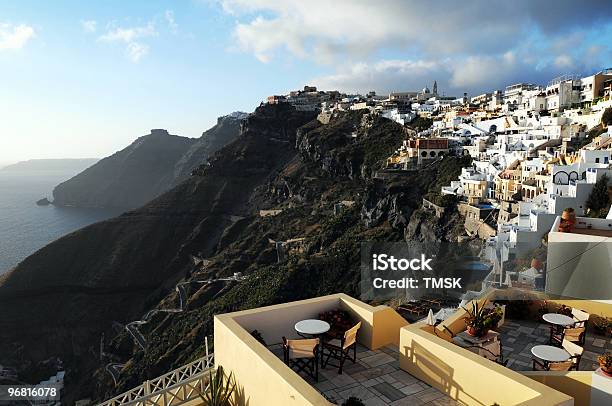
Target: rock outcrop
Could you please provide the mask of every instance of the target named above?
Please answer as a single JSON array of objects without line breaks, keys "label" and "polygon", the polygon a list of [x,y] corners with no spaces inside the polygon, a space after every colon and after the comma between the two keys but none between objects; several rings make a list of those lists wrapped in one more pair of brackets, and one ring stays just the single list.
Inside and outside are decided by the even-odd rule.
[{"label": "rock outcrop", "polygon": [[104,159],[81,173],[57,186],[53,191],[54,204],[62,206],[93,207],[132,209],[141,206],[182,182],[189,177],[193,169],[205,162],[215,152],[235,139],[239,135],[240,121],[245,117],[245,113],[233,113],[219,118],[216,125],[202,134],[201,138],[195,139],[171,135],[166,130],[158,129],[151,130],[150,134],[140,137],[128,147]]}]

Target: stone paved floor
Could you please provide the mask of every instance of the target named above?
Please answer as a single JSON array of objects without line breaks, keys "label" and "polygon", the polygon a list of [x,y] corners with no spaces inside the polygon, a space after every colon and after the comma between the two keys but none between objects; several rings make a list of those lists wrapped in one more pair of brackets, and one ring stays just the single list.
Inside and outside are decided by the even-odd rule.
[{"label": "stone paved floor", "polygon": [[[358,346],[357,361],[354,365],[349,360],[345,364],[343,374],[339,375],[336,368],[329,366],[319,372],[319,383],[306,376],[305,380],[319,390],[327,399],[340,405],[348,398],[352,396],[359,398],[368,406],[390,405],[399,406],[416,406],[423,405],[450,406],[459,404],[441,392],[421,381],[399,368],[398,350],[396,346],[388,346],[378,350],[372,351],[362,346]],[[269,348],[282,360],[282,347],[278,345]]]},{"label": "stone paved floor", "polygon": [[[499,328],[505,358],[509,358],[508,367],[514,370],[521,371],[528,371],[532,370],[532,359],[531,348],[536,345],[541,344],[548,344],[550,332],[549,325],[532,321],[506,319],[504,325]],[[584,348],[584,352],[580,364],[580,370],[586,371],[598,369],[597,357],[606,351],[612,351],[612,338],[607,338],[603,336],[597,335],[589,329],[587,332],[586,342]]]}]

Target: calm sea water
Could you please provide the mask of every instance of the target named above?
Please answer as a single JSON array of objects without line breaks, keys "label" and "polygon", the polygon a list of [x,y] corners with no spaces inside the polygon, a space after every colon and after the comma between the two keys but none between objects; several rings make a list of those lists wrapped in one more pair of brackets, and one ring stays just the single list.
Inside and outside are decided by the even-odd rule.
[{"label": "calm sea water", "polygon": [[6,272],[32,253],[60,237],[85,226],[120,214],[116,211],[96,209],[64,208],[52,206],[37,206],[35,202],[45,196],[51,199],[53,187],[77,173],[63,171],[41,171],[5,172],[0,170],[0,274]]}]

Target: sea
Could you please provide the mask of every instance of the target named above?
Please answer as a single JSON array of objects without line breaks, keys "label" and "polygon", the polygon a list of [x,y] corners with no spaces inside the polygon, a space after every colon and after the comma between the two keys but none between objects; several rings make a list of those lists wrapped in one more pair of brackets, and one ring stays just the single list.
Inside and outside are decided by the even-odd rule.
[{"label": "sea", "polygon": [[47,196],[52,201],[52,191],[55,186],[77,174],[77,172],[64,169],[50,171],[25,170],[21,171],[0,171],[0,275],[11,269],[28,256],[49,243],[63,236],[88,225],[119,215],[121,211],[115,210],[75,208],[56,207],[52,205],[44,206],[36,206],[36,201]]}]

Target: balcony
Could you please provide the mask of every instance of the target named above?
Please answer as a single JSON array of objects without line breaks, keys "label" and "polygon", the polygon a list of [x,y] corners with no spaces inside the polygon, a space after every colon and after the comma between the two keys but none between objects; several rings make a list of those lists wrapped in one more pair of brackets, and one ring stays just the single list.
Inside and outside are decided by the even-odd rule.
[{"label": "balcony", "polygon": [[[387,404],[402,405],[423,404],[452,405],[457,404],[444,393],[411,375],[400,368],[399,336],[400,328],[408,324],[397,312],[386,306],[370,306],[343,294],[339,294],[217,316],[215,320],[215,346],[216,362],[233,371],[238,382],[244,386],[246,395],[252,399],[251,404],[276,404],[323,405],[340,404],[351,395],[362,399],[366,405],[383,405]],[[306,319],[317,319],[320,313],[338,309],[347,311],[355,322],[361,321],[362,325],[358,335],[357,363],[346,362],[343,374],[338,374],[338,369],[330,366],[320,370],[318,382],[304,374],[297,374],[283,362],[281,337],[299,338],[294,329],[295,322]],[[265,342],[265,346],[249,333],[257,329]]]},{"label": "balcony", "polygon": [[[564,406],[573,404],[572,397],[544,384],[542,375],[527,376],[460,347],[444,336],[447,330],[459,332],[465,330],[464,313],[460,310],[435,327],[419,322],[409,325],[397,312],[386,306],[371,306],[343,294],[338,294],[317,298],[215,316],[215,363],[233,372],[244,395],[251,405],[321,405],[340,404],[349,396],[359,397],[368,405],[405,405],[422,404],[441,405],[464,404],[485,405],[494,404],[515,405]],[[320,371],[318,382],[295,372],[282,361],[281,337],[297,337],[293,327],[297,321],[318,317],[320,313],[335,309],[346,310],[355,321],[361,321],[362,327],[358,335],[357,363],[346,362],[343,375],[330,366]],[[251,334],[256,329],[265,343],[261,342]]]}]

